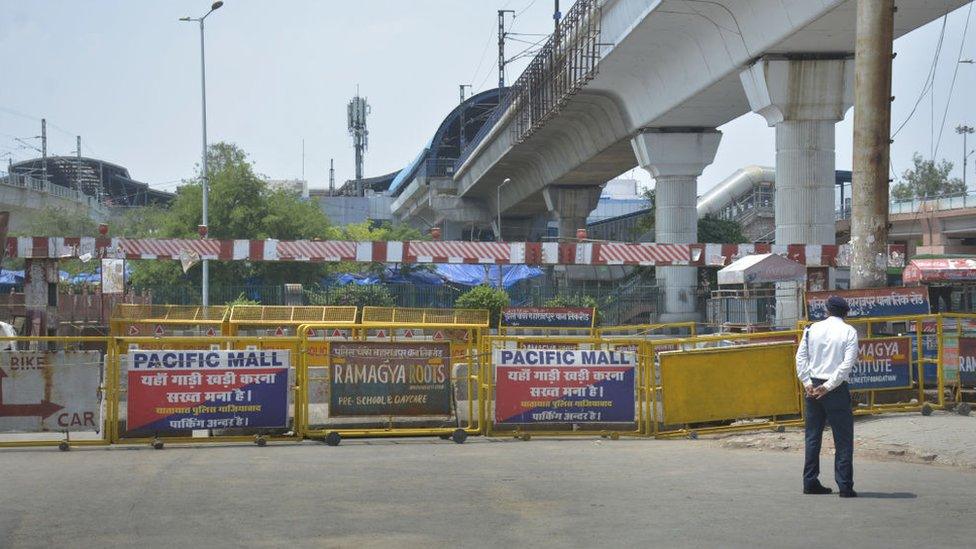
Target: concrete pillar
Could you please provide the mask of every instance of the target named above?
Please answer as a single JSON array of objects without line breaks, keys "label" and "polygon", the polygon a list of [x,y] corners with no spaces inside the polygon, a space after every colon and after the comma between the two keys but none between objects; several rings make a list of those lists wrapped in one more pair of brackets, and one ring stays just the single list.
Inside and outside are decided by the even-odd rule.
[{"label": "concrete pillar", "polygon": [[28,335],[39,336],[56,335],[58,327],[58,284],[59,276],[58,259],[26,259],[25,264],[25,281],[24,286],[25,304],[28,326]]},{"label": "concrete pillar", "polygon": [[603,188],[597,186],[559,186],[549,185],[543,191],[543,196],[547,207],[558,224],[558,237],[563,238],[575,238],[577,229],[586,227],[586,219],[596,207]]},{"label": "concrete pillar", "polygon": [[740,74],[740,78],[753,111],[763,116],[769,125],[776,129],[776,177],[775,186],[776,244],[835,244],[834,202],[835,190],[835,125],[853,104],[853,61],[848,55],[841,58],[762,58]]},{"label": "concrete pillar", "polygon": [[[655,240],[660,243],[697,243],[697,179],[705,168],[713,161],[721,138],[721,133],[713,129],[691,130],[647,129],[632,138],[632,145],[639,163],[655,180]],[[664,298],[664,311],[658,316],[661,322],[672,322],[697,320],[701,317],[696,309],[697,267],[657,267],[656,277]]]},{"label": "concrete pillar", "polygon": [[[819,56],[763,57],[739,75],[752,110],[763,116],[769,125],[776,129],[775,244],[835,244],[835,126],[853,104],[853,58],[848,55],[825,57]],[[792,326],[801,315],[794,284],[776,284],[776,325],[782,327]]]}]

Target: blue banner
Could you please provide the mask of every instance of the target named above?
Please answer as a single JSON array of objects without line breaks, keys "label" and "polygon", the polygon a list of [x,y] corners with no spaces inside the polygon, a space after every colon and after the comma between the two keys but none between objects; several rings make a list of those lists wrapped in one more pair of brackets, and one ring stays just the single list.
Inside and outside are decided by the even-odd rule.
[{"label": "blue banner", "polygon": [[910,351],[911,343],[909,338],[884,338],[882,339],[866,339],[859,342],[858,360],[850,374],[848,382],[852,391],[897,389],[912,388]]}]

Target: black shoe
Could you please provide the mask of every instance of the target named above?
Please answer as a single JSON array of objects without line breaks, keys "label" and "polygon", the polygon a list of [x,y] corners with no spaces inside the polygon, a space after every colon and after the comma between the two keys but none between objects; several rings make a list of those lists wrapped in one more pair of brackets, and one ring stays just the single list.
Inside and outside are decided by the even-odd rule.
[{"label": "black shoe", "polygon": [[858,497],[858,496],[857,492],[852,489],[848,490],[841,490],[839,493],[839,497],[844,498],[853,498]]},{"label": "black shoe", "polygon": [[802,490],[804,494],[813,494],[817,495],[828,494],[832,493],[832,489],[819,484],[814,486],[806,487]]}]

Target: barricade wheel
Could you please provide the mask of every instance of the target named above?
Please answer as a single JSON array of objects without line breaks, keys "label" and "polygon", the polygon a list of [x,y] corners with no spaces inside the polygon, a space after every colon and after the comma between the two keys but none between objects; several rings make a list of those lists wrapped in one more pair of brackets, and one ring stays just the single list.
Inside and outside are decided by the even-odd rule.
[{"label": "barricade wheel", "polygon": [[527,441],[531,440],[531,435],[528,433],[521,433],[518,438],[523,441]]},{"label": "barricade wheel", "polygon": [[340,434],[336,432],[329,432],[324,439],[324,442],[329,446],[333,447],[338,446],[341,442],[342,438]]},{"label": "barricade wheel", "polygon": [[162,450],[164,447],[164,442],[158,439],[155,439],[151,444],[152,448],[156,450]]},{"label": "barricade wheel", "polygon": [[609,436],[610,440],[619,440],[620,436],[620,434],[616,432],[612,432]]},{"label": "barricade wheel", "polygon": [[463,444],[466,440],[468,435],[463,429],[456,429],[449,438],[457,444]]},{"label": "barricade wheel", "polygon": [[266,437],[260,435],[255,437],[255,444],[259,447],[264,447],[267,445],[267,441]]},{"label": "barricade wheel", "polygon": [[924,404],[921,409],[921,414],[924,416],[929,416],[931,415],[933,411],[932,407],[928,404]]},{"label": "barricade wheel", "polygon": [[775,432],[780,433],[782,433],[786,431],[785,426],[781,425],[777,426],[776,425]]},{"label": "barricade wheel", "polygon": [[693,430],[688,433],[688,439],[693,440],[697,440],[699,436],[697,432]]},{"label": "barricade wheel", "polygon": [[971,404],[967,402],[957,404],[959,405],[956,408],[957,413],[962,416],[969,416],[971,412],[972,408]]},{"label": "barricade wheel", "polygon": [[69,451],[70,449],[70,444],[66,441],[61,441],[58,446],[59,451]]}]

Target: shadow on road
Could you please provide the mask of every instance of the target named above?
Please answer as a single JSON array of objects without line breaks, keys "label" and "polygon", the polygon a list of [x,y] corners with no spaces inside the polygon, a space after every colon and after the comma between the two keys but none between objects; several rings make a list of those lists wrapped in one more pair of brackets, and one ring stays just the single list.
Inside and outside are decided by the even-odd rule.
[{"label": "shadow on road", "polygon": [[858,498],[888,499],[914,499],[918,497],[917,494],[909,492],[868,492],[858,491]]}]

